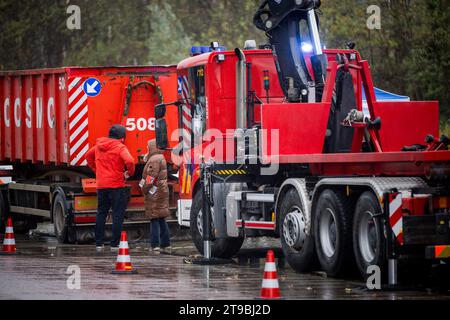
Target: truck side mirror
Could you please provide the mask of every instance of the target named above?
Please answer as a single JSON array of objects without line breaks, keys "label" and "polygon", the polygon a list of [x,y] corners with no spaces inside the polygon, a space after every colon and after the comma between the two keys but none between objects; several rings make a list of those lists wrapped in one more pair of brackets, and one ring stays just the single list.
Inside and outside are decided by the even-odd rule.
[{"label": "truck side mirror", "polygon": [[155,130],[156,136],[156,143],[158,148],[162,150],[166,149],[168,148],[168,144],[167,125],[166,120],[163,118],[156,120]]},{"label": "truck side mirror", "polygon": [[154,107],[156,122],[155,124],[156,142],[158,148],[163,150],[167,148],[168,146],[167,124],[166,120],[164,119],[166,112],[166,104],[159,104]]},{"label": "truck side mirror", "polygon": [[163,119],[165,117],[166,111],[166,104],[157,104],[159,105],[155,105],[154,109],[155,115],[156,120]]},{"label": "truck side mirror", "polygon": [[155,105],[154,110],[156,121],[155,129],[157,146],[158,148],[163,150],[168,148],[168,142],[167,123],[165,119],[166,111],[166,106],[172,105],[179,106],[181,102],[171,102],[173,103],[161,104]]}]

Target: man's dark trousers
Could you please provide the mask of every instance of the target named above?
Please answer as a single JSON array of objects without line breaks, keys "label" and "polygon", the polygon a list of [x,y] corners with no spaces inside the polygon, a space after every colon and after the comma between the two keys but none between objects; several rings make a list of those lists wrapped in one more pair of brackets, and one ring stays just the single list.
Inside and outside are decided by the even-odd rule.
[{"label": "man's dark trousers", "polygon": [[118,247],[120,242],[120,238],[122,230],[123,222],[128,200],[128,193],[126,188],[120,188],[116,189],[98,189],[98,208],[95,233],[96,241],[96,246],[102,246],[104,242],[105,225],[106,219],[110,209],[112,208],[112,215],[113,221],[112,234],[111,247]]}]

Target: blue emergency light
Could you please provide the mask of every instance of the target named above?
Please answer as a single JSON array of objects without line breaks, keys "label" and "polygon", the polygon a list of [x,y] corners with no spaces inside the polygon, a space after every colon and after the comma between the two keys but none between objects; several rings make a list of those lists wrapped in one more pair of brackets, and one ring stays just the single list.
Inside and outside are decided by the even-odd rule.
[{"label": "blue emergency light", "polygon": [[[193,56],[194,56],[206,53],[212,52],[215,50],[209,46],[193,46],[190,51],[190,55]],[[226,51],[226,48],[223,46],[219,46],[216,51],[221,52]]]},{"label": "blue emergency light", "polygon": [[201,47],[199,46],[193,46],[190,51],[190,55],[193,56],[194,56],[198,55],[202,53],[201,51]]}]

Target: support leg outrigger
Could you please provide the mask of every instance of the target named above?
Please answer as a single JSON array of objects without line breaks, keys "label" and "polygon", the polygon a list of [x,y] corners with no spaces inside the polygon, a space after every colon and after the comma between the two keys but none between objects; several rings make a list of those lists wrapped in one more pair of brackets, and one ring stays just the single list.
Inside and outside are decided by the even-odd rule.
[{"label": "support leg outrigger", "polygon": [[203,231],[204,253],[204,259],[211,259],[211,241],[213,240],[211,218],[211,207],[213,204],[211,189],[211,184],[209,172],[210,165],[203,163],[201,165],[201,174],[202,178],[201,182],[202,192],[202,208],[203,214],[202,218],[203,222]]},{"label": "support leg outrigger", "polygon": [[211,207],[214,206],[214,202],[212,188],[212,184],[211,173],[214,169],[213,168],[214,164],[205,163],[203,158],[200,166],[201,174],[202,202],[202,213],[203,235],[204,253],[203,258],[194,259],[192,262],[193,264],[204,265],[209,265],[224,264],[233,263],[233,260],[229,259],[223,259],[212,257],[212,241],[214,240],[214,236],[212,230],[212,216]]},{"label": "support leg outrigger", "polygon": [[391,227],[390,222],[390,218],[391,214],[390,209],[390,195],[399,193],[395,188],[389,193],[385,193],[384,196],[385,226],[387,232],[386,247],[386,251],[388,266],[388,283],[387,290],[392,290],[399,289],[398,282],[398,253],[396,248],[397,246],[397,240],[395,235]]}]

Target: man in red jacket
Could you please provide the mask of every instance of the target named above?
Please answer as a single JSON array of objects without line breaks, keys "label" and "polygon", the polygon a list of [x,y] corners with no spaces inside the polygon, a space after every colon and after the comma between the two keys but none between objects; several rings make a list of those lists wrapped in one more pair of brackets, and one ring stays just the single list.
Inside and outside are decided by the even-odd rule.
[{"label": "man in red jacket", "polygon": [[126,133],[125,127],[119,125],[115,125],[111,127],[108,138],[101,138],[97,140],[97,144],[86,155],[86,159],[89,167],[93,170],[96,175],[98,199],[98,208],[95,233],[97,250],[103,248],[105,226],[106,218],[112,207],[113,226],[112,231],[111,250],[118,249],[128,197],[125,181],[135,173],[135,166],[133,158],[124,144]]}]

